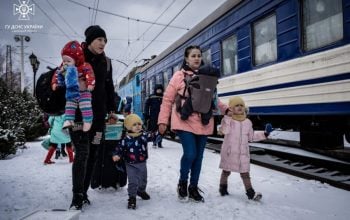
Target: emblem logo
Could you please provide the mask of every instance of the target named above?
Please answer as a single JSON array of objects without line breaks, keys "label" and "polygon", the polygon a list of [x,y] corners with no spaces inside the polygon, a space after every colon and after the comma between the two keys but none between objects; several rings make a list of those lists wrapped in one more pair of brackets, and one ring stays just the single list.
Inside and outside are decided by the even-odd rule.
[{"label": "emblem logo", "polygon": [[13,7],[13,15],[15,15],[19,14],[19,16],[18,20],[30,20],[29,14],[35,15],[35,5],[33,4],[29,5],[29,1],[31,0],[18,0],[19,4],[20,5],[14,4]]}]

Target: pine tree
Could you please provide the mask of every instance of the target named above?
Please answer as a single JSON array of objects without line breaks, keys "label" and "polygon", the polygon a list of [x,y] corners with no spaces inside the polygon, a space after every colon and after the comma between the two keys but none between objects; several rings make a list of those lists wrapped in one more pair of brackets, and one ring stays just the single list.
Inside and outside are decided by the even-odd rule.
[{"label": "pine tree", "polygon": [[36,100],[31,97],[29,93],[25,91],[21,93],[16,92],[9,89],[4,81],[0,79],[0,159],[5,157],[10,154],[14,154],[19,146],[24,146],[25,142],[32,140],[40,136],[44,135],[47,131],[42,124],[42,114],[37,105]]}]

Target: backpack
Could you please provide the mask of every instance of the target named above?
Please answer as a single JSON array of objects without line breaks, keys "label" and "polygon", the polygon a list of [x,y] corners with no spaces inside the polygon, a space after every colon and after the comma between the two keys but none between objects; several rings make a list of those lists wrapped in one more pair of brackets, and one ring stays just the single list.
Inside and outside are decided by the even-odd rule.
[{"label": "backpack", "polygon": [[[215,106],[213,100],[214,95],[216,91],[216,87],[218,80],[219,74],[219,70],[208,65],[201,67],[195,75],[191,76],[184,72],[184,76],[185,88],[183,94],[178,96],[176,101],[177,105],[177,111],[180,112],[182,120],[186,120],[193,112],[201,113],[202,122],[204,125],[208,124],[210,119],[212,115],[212,110]],[[181,107],[181,99],[185,99],[184,103]],[[186,97],[186,91],[189,94]]]},{"label": "backpack", "polygon": [[44,73],[38,78],[37,83],[35,88],[35,92],[36,98],[40,108],[46,113],[50,115],[60,115],[64,114],[65,110],[65,105],[66,101],[65,96],[65,88],[59,87],[58,87],[56,91],[53,91],[51,87],[51,81],[57,69],[56,67],[55,69],[51,69],[48,72]]}]

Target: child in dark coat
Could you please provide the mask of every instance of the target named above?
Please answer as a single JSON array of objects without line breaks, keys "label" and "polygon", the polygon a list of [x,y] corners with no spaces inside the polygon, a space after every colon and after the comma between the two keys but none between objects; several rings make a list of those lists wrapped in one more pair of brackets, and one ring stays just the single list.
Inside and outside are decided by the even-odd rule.
[{"label": "child in dark coat", "polygon": [[153,147],[156,148],[157,146],[162,149],[162,137],[163,136],[158,133],[158,125],[157,123],[160,110],[160,106],[162,102],[163,94],[164,90],[162,85],[160,84],[156,84],[154,89],[154,93],[149,96],[145,103],[144,113],[144,118],[147,125],[147,128],[148,132],[152,132],[152,133],[154,137],[153,143]]},{"label": "child in dark coat", "polygon": [[141,197],[144,200],[149,200],[150,196],[146,193],[147,177],[147,170],[146,161],[148,157],[147,143],[152,140],[151,135],[143,132],[142,127],[142,120],[138,115],[134,114],[130,114],[125,118],[124,123],[124,127],[128,130],[125,136],[120,142],[113,153],[113,161],[119,161],[122,157],[126,164],[126,168],[128,179],[128,193],[129,197],[128,202],[128,209],[136,209],[136,195]]}]

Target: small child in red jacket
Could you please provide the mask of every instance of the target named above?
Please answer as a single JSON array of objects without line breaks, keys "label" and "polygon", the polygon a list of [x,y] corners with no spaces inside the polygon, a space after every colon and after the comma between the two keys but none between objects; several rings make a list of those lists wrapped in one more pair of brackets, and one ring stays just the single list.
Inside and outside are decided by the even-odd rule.
[{"label": "small child in red jacket", "polygon": [[55,77],[53,77],[52,85],[52,89],[56,90],[57,86],[66,86],[66,102],[65,111],[66,119],[63,125],[63,129],[74,126],[75,115],[76,109],[79,107],[81,111],[83,120],[83,131],[88,131],[91,127],[93,117],[91,101],[92,97],[91,93],[94,88],[95,84],[95,77],[93,71],[93,69],[90,64],[85,62],[83,50],[79,42],[75,41],[69,41],[64,47],[61,52],[62,60],[63,61],[60,68],[56,72]]}]

